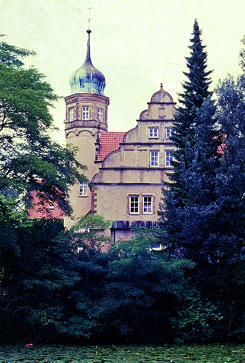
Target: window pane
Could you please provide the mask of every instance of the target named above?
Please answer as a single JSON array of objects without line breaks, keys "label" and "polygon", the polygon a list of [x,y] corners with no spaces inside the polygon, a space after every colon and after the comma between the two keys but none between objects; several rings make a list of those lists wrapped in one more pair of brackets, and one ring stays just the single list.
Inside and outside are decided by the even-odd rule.
[{"label": "window pane", "polygon": [[89,107],[85,106],[87,107],[82,107],[82,119],[84,120],[88,120],[89,118]]},{"label": "window pane", "polygon": [[132,196],[131,195],[130,200],[129,212],[133,214],[138,214],[139,212],[139,197],[137,196]]},{"label": "window pane", "polygon": [[79,195],[82,196],[87,196],[88,194],[88,184],[86,183],[81,183],[80,186],[80,191]]},{"label": "window pane", "polygon": [[167,151],[165,155],[165,165],[168,166],[172,166],[172,163],[171,163],[173,159],[173,157],[171,153],[172,152]]},{"label": "window pane", "polygon": [[166,131],[166,138],[170,138],[172,136],[173,130],[171,128],[167,128]]},{"label": "window pane", "polygon": [[98,119],[101,123],[103,120],[103,109],[99,108],[98,111]]},{"label": "window pane", "polygon": [[55,209],[54,204],[50,202],[49,205],[49,210],[54,210]]},{"label": "window pane", "polygon": [[74,108],[71,108],[69,111],[69,121],[73,121],[74,119]]},{"label": "window pane", "polygon": [[149,137],[152,138],[158,138],[158,128],[154,127],[156,128],[149,128]]},{"label": "window pane", "polygon": [[153,197],[151,196],[143,196],[143,213],[146,214],[152,214],[153,212]]},{"label": "window pane", "polygon": [[159,152],[157,151],[151,151],[150,154],[150,166],[158,166],[159,164]]}]

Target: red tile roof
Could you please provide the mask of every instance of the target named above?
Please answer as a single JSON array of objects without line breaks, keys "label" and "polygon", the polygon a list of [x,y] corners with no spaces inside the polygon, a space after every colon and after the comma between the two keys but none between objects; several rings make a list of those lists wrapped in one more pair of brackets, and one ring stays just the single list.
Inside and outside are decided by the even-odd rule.
[{"label": "red tile roof", "polygon": [[57,202],[45,202],[41,203],[41,201],[39,197],[38,196],[36,191],[32,191],[31,194],[31,201],[33,206],[28,211],[28,217],[31,219],[41,219],[64,218],[64,213],[60,208]]},{"label": "red tile roof", "polygon": [[123,138],[125,134],[125,132],[102,132],[100,138],[100,149],[99,154],[100,160],[104,160],[104,159],[109,153],[118,149],[121,142],[123,142]]}]

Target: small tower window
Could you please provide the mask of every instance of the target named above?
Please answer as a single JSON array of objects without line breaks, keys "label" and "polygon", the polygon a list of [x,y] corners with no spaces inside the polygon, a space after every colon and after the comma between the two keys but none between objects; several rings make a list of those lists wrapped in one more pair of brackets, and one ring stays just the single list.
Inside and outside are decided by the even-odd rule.
[{"label": "small tower window", "polygon": [[70,108],[69,111],[69,121],[74,121],[74,108]]},{"label": "small tower window", "polygon": [[82,197],[87,197],[88,195],[88,183],[80,183],[80,189],[79,196]]},{"label": "small tower window", "polygon": [[88,106],[84,106],[83,108],[82,106],[82,119],[85,120],[89,120],[89,107]]},{"label": "small tower window", "polygon": [[103,120],[103,110],[104,109],[100,108],[98,110],[98,119],[101,123]]}]

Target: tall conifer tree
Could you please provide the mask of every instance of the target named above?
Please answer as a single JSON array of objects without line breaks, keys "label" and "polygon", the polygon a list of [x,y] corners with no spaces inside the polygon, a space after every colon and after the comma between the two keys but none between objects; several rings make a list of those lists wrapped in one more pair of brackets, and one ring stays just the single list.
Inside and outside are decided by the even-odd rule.
[{"label": "tall conifer tree", "polygon": [[[186,83],[185,92],[182,96],[182,105],[176,118],[174,140],[177,147],[175,167],[170,178],[172,183],[165,184],[163,190],[164,200],[160,211],[163,229],[163,242],[173,254],[179,258],[187,258],[195,262],[194,272],[191,276],[192,281],[201,292],[203,299],[207,299],[218,307],[224,318],[222,322],[222,329],[232,335],[241,337],[244,332],[244,321],[242,288],[244,284],[244,197],[245,193],[244,184],[244,159],[245,155],[244,128],[245,105],[244,100],[244,74],[235,81],[230,77],[221,83],[217,91],[218,98],[216,108],[210,97],[207,80],[206,99],[200,86],[199,95],[190,86],[191,81]],[[189,100],[203,100],[198,106]],[[194,74],[195,67],[186,75]],[[204,76],[201,80],[205,79],[205,72],[201,72]]]},{"label": "tall conifer tree", "polygon": [[193,28],[192,36],[190,40],[190,56],[186,58],[188,71],[184,73],[187,79],[183,84],[183,93],[180,94],[179,103],[180,105],[177,110],[177,114],[175,118],[174,127],[174,132],[172,138],[177,148],[177,149],[174,153],[174,159],[173,164],[175,168],[174,172],[169,175],[170,180],[175,183],[171,185],[171,192],[173,197],[180,205],[185,203],[186,197],[183,192],[183,182],[180,173],[181,164],[184,164],[186,168],[190,165],[191,159],[185,151],[192,148],[196,141],[194,134],[194,126],[198,121],[197,117],[205,99],[211,95],[209,88],[211,81],[209,76],[212,71],[207,71],[207,54],[205,50],[206,46],[202,45],[201,32],[196,19]]},{"label": "tall conifer tree", "polygon": [[[201,241],[203,237],[201,230],[201,224],[208,216],[209,211],[206,207],[215,200],[213,179],[220,155],[217,155],[217,148],[218,140],[216,136],[215,119],[215,109],[209,89],[211,81],[209,76],[211,72],[207,70],[207,54],[200,38],[201,34],[197,21],[195,19],[190,48],[190,56],[186,58],[187,62],[188,72],[184,72],[187,78],[183,85],[184,92],[180,94],[179,105],[174,124],[174,132],[172,138],[177,149],[174,153],[174,168],[173,172],[169,174],[170,183],[165,183],[163,187],[163,202],[160,206],[160,215],[165,233],[163,235],[163,242],[176,251],[183,253],[184,256],[191,259],[195,259],[199,253]],[[198,236],[201,238],[199,242],[192,240]],[[199,208],[200,204],[203,204],[203,209]],[[193,225],[188,221],[192,218]]]}]

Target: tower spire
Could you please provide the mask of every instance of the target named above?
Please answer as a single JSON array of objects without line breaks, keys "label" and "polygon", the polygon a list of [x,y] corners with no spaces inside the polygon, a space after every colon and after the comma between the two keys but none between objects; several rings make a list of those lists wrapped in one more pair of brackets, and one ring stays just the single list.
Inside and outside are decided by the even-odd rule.
[{"label": "tower spire", "polygon": [[88,10],[88,27],[87,31],[88,35],[87,48],[87,52],[85,60],[85,63],[89,63],[92,64],[90,50],[90,36],[91,32],[90,25],[91,19],[91,15],[90,10],[91,12],[92,7],[89,7]]},{"label": "tower spire", "polygon": [[89,64],[88,63],[92,65],[91,57],[90,52],[90,37],[91,31],[89,28],[87,31],[88,35],[87,48],[87,55],[86,53],[85,63]]},{"label": "tower spire", "polygon": [[104,90],[105,86],[105,78],[103,74],[93,66],[91,58],[90,47],[90,36],[91,32],[90,25],[91,19],[90,12],[92,8],[90,6],[88,9],[88,27],[87,31],[88,37],[87,44],[87,48],[85,60],[82,66],[73,73],[70,79],[71,91],[74,93],[79,93],[98,94],[103,95]]}]

